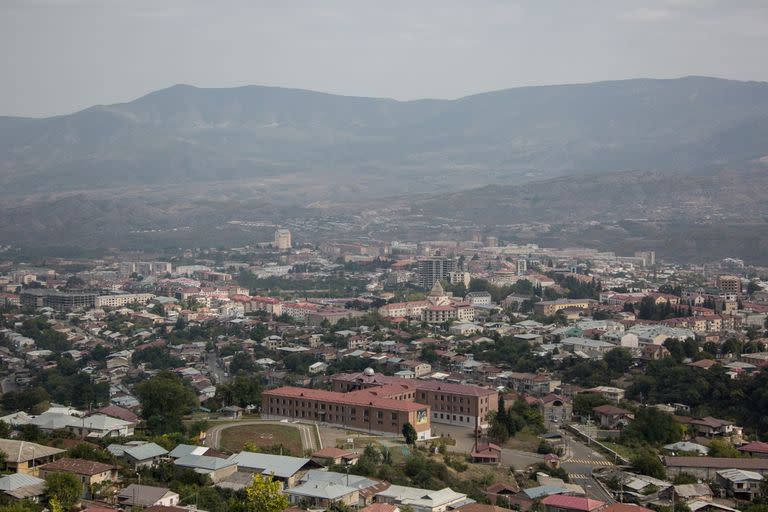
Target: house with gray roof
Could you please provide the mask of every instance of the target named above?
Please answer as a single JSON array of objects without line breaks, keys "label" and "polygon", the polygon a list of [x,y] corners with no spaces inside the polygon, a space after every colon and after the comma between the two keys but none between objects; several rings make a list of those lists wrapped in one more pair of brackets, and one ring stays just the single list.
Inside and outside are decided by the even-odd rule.
[{"label": "house with gray roof", "polygon": [[0,480],[0,493],[13,499],[20,500],[25,499],[36,500],[45,494],[46,489],[45,480],[36,477],[31,475],[20,473],[15,473],[3,476]]},{"label": "house with gray roof", "polygon": [[440,490],[430,490],[396,485],[392,485],[387,489],[376,494],[375,501],[379,503],[387,503],[399,506],[409,506],[416,512],[444,512],[449,509],[454,509],[467,504],[474,503],[474,500],[469,499],[465,494],[459,493],[449,488],[445,488]]},{"label": "house with gray roof", "polygon": [[146,467],[154,465],[164,458],[168,455],[168,451],[162,447],[153,442],[139,445],[126,447],[124,450],[123,459],[131,466],[135,468],[142,467]]},{"label": "house with gray roof", "polygon": [[238,470],[238,464],[230,459],[224,459],[216,457],[201,455],[188,455],[175,460],[173,463],[178,472],[182,472],[186,470],[190,470],[196,473],[209,476],[212,482],[216,483],[234,473]]},{"label": "house with gray roof", "polygon": [[295,486],[306,471],[311,468],[319,467],[319,465],[307,458],[301,458],[269,454],[246,452],[244,451],[234,455],[227,459],[237,465],[238,470],[242,472],[257,473],[273,477],[282,483],[285,488],[289,488]]}]

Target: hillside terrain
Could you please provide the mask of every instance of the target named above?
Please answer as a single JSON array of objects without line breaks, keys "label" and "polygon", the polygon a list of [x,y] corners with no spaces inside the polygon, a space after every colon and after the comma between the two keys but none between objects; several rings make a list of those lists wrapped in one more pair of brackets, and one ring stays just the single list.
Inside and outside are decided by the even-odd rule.
[{"label": "hillside terrain", "polygon": [[0,118],[0,242],[30,248],[74,247],[78,248],[235,245],[266,239],[277,224],[289,225],[300,238],[369,236],[412,239],[452,236],[478,228],[517,241],[594,246],[614,250],[655,247],[660,253],[702,259],[729,251],[732,256],[765,255],[768,178],[768,84],[696,77],[669,80],[637,80],[510,89],[449,100],[394,101],[389,99],[346,97],[300,90],[252,86],[230,89],[202,89],[180,84],[123,104],[93,107],[70,115],[42,119]]},{"label": "hillside terrain", "polygon": [[[680,171],[749,160],[768,155],[768,84],[696,77],[669,80],[631,80],[585,84],[516,88],[449,100],[398,101],[387,99],[337,96],[302,90],[252,86],[228,89],[204,89],[181,85],[158,91],[128,103],[93,107],[73,114],[44,119],[0,117],[0,189],[3,195],[11,195],[134,186],[177,185],[217,182],[262,182],[268,191],[291,185],[315,198],[379,197],[407,192],[436,192],[444,187],[466,188],[493,183],[518,183],[560,175],[629,170]],[[338,189],[334,184],[353,181],[355,186]]]}]

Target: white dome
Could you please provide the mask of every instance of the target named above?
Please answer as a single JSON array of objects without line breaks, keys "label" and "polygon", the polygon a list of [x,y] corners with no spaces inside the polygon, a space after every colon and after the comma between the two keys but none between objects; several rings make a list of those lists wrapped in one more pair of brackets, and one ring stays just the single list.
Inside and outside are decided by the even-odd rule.
[{"label": "white dome", "polygon": [[369,367],[364,369],[363,374],[366,376],[373,376],[375,372],[374,371],[372,368]]}]

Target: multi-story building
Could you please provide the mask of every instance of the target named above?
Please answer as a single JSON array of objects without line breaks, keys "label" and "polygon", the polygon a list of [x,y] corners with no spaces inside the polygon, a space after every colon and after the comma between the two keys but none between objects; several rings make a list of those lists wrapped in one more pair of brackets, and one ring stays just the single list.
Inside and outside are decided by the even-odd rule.
[{"label": "multi-story building", "polygon": [[97,294],[92,292],[66,292],[50,289],[29,289],[22,291],[19,298],[22,306],[36,308],[49,307],[58,311],[70,311],[88,309],[93,308],[96,300]]},{"label": "multi-story building", "polygon": [[475,314],[475,309],[471,304],[463,303],[455,303],[448,305],[435,305],[427,307],[423,311],[423,321],[432,324],[440,324],[453,321],[470,322],[474,320]]},{"label": "multi-story building", "polygon": [[471,281],[471,273],[464,271],[454,271],[448,273],[448,281],[451,285],[462,284],[466,287],[468,287]]},{"label": "multi-story building", "polygon": [[378,312],[382,317],[389,318],[415,318],[422,319],[424,310],[432,304],[428,301],[424,300],[425,301],[413,301],[387,304],[379,308]]},{"label": "multi-story building", "polygon": [[274,240],[274,247],[281,251],[290,249],[292,245],[291,234],[288,229],[279,229],[275,231]]},{"label": "multi-story building", "polygon": [[428,439],[431,435],[429,406],[404,399],[399,397],[413,395],[413,391],[401,394],[401,390],[380,393],[376,390],[364,389],[346,393],[342,392],[293,387],[282,387],[262,393],[262,416],[266,418],[291,418],[317,421],[380,434],[400,435],[406,423],[410,423],[416,430],[418,439]]},{"label": "multi-story building", "polygon": [[449,273],[457,271],[457,262],[454,258],[440,257],[431,257],[422,259],[418,261],[418,272],[419,286],[425,289],[430,289],[437,281],[449,279]]},{"label": "multi-story building", "polygon": [[104,295],[97,296],[94,302],[94,306],[98,308],[105,307],[123,307],[134,303],[145,304],[155,298],[155,295],[147,293],[142,293],[138,294],[126,294]]},{"label": "multi-story building", "polygon": [[554,314],[558,311],[569,308],[582,309],[589,309],[595,305],[597,301],[590,299],[558,299],[551,301],[542,301],[534,304],[534,313],[548,316]]},{"label": "multi-story building", "polygon": [[481,291],[479,292],[469,292],[465,297],[465,301],[473,306],[482,305],[491,305],[492,301],[492,297],[490,293],[486,291]]},{"label": "multi-story building", "polygon": [[738,276],[730,275],[719,275],[717,279],[717,288],[724,292],[736,294],[741,293],[741,280]]},{"label": "multi-story building", "polygon": [[445,423],[473,428],[486,428],[488,424],[488,412],[498,409],[498,392],[494,389],[471,385],[455,384],[431,380],[407,379],[374,374],[371,370],[361,373],[333,375],[332,379],[334,391],[345,392],[376,387],[379,393],[391,393],[395,390],[399,391],[401,399],[410,400],[430,406],[431,412],[431,420],[436,423]]}]

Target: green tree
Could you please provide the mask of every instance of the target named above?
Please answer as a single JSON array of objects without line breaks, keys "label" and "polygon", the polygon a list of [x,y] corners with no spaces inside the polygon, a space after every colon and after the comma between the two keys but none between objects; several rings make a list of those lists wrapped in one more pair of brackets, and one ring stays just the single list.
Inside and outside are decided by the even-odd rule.
[{"label": "green tree", "polygon": [[27,499],[20,500],[11,502],[4,505],[0,505],[0,512],[39,512],[42,510],[42,506]]},{"label": "green tree", "polygon": [[69,473],[57,473],[48,474],[45,479],[46,483],[46,497],[50,506],[52,500],[60,505],[63,510],[69,510],[79,501],[83,491],[83,486],[79,479],[73,474]]},{"label": "green tree", "polygon": [[288,507],[289,503],[287,497],[283,494],[280,482],[274,479],[270,476],[264,476],[260,474],[254,474],[253,481],[246,489],[245,510],[249,512],[281,512]]},{"label": "green tree", "polygon": [[631,459],[631,463],[634,468],[642,474],[656,478],[661,479],[666,479],[665,469],[658,456],[653,452],[649,450],[644,450],[636,453]]},{"label": "green tree", "polygon": [[197,404],[197,400],[194,391],[175,374],[170,372],[164,371],[145,381],[136,386],[136,394],[142,406],[142,415],[145,420],[150,431],[161,434],[176,432],[183,432],[182,417],[192,411]]},{"label": "green tree", "polygon": [[711,457],[728,458],[738,458],[742,456],[742,454],[736,447],[724,440],[718,439],[714,439],[709,444],[709,451],[708,455]]},{"label": "green tree", "polygon": [[573,413],[581,417],[590,416],[594,408],[608,403],[608,400],[604,398],[601,394],[595,393],[577,393],[573,400]]},{"label": "green tree", "polygon": [[411,445],[415,445],[417,438],[417,433],[414,427],[410,422],[406,422],[403,426],[402,433],[404,437],[406,444]]},{"label": "green tree", "polygon": [[635,415],[635,419],[622,431],[622,439],[625,441],[637,441],[646,443],[657,446],[676,442],[682,440],[683,429],[681,425],[676,421],[672,415],[664,412],[654,407],[640,407]]},{"label": "green tree", "polygon": [[620,376],[627,372],[631,365],[633,360],[632,355],[628,349],[623,347],[618,347],[609,351],[605,354],[603,359],[614,376]]}]

